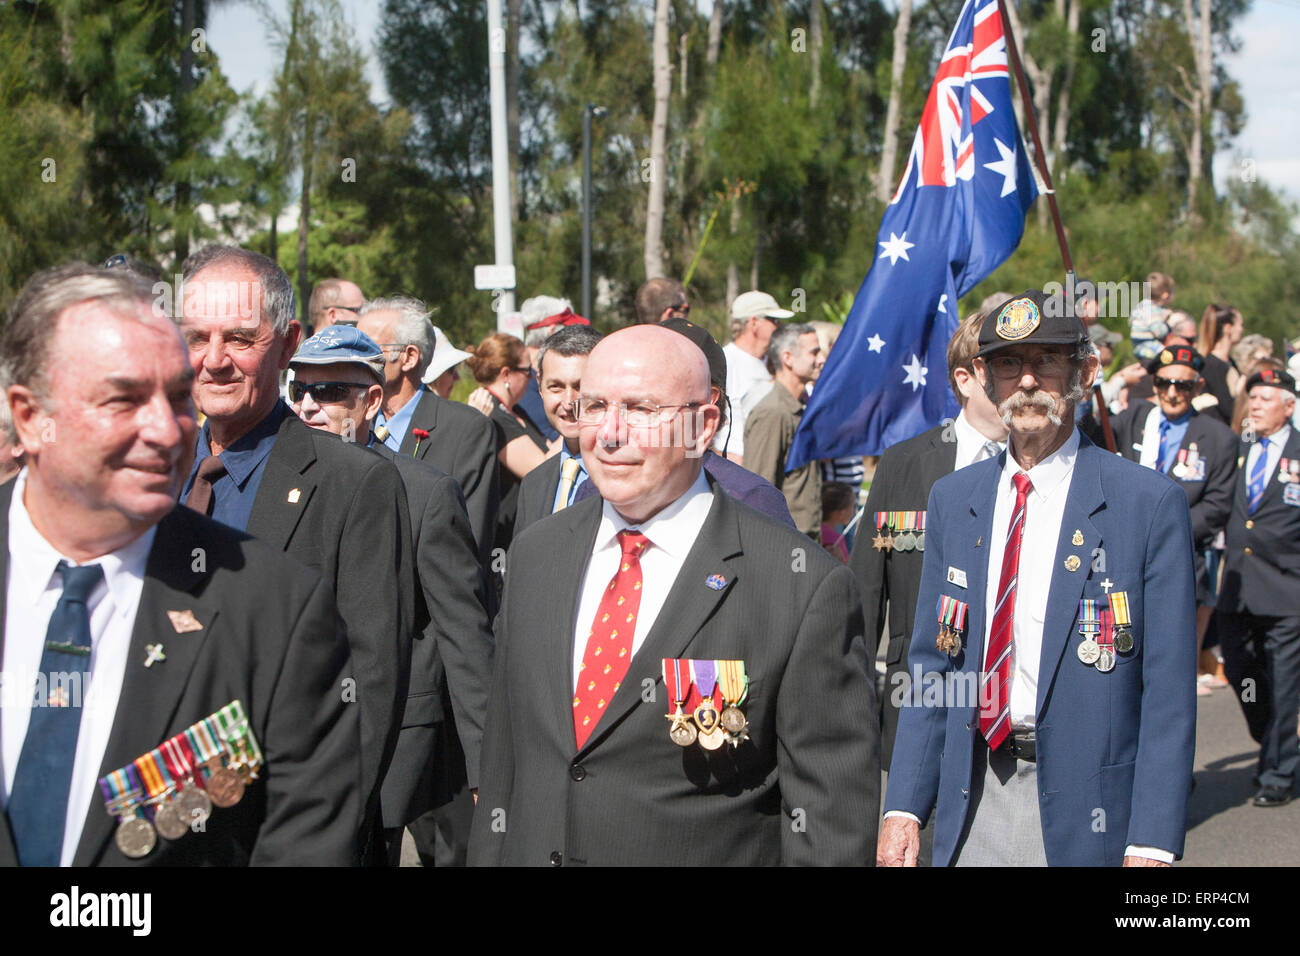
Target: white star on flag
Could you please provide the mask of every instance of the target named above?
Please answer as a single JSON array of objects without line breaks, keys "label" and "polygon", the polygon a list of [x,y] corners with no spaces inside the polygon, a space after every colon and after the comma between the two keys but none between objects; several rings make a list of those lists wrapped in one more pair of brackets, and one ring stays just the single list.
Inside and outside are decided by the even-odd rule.
[{"label": "white star on flag", "polygon": [[874,332],[868,340],[869,351],[879,353],[887,342],[881,338],[876,334]]},{"label": "white star on flag", "polygon": [[1007,147],[995,137],[994,141],[1001,157],[999,161],[983,164],[986,168],[1004,177],[1000,197],[1005,197],[1016,191],[1016,176],[1015,151]]},{"label": "white star on flag", "polygon": [[946,314],[946,300],[947,296],[945,292],[940,298],[937,306],[937,310],[939,313]]},{"label": "white star on flag", "polygon": [[910,261],[906,250],[915,247],[913,243],[906,242],[906,230],[901,237],[891,231],[889,241],[878,242],[882,248],[881,255],[889,257],[892,267],[899,258]]},{"label": "white star on flag", "polygon": [[911,384],[914,393],[918,387],[926,386],[926,375],[929,369],[920,365],[918,356],[914,353],[909,364],[902,366],[905,372],[904,384]]}]

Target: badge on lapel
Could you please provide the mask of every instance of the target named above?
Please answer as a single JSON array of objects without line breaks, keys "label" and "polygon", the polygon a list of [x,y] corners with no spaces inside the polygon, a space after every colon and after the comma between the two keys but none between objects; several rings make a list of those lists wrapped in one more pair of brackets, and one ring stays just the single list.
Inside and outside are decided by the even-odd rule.
[{"label": "badge on lapel", "polygon": [[709,588],[716,591],[720,591],[726,586],[727,580],[723,575],[714,573],[706,578],[705,585]]},{"label": "badge on lapel", "polygon": [[189,608],[182,610],[167,610],[167,615],[176,633],[184,633],[202,630],[203,626],[197,619]]},{"label": "badge on lapel", "polygon": [[1294,507],[1300,507],[1300,484],[1294,483],[1288,483],[1284,489],[1283,496],[1284,504]]}]

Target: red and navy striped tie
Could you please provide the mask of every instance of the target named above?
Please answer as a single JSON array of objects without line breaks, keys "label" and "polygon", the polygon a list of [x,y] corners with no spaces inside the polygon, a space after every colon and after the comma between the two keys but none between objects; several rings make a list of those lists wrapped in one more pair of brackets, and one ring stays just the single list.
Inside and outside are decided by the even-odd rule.
[{"label": "red and navy striped tie", "polygon": [[1017,496],[1008,532],[999,581],[997,600],[993,615],[981,692],[980,730],[992,751],[996,750],[1010,733],[1010,688],[1012,664],[1014,609],[1027,497],[1032,485],[1027,475],[1021,472],[1012,477]]}]

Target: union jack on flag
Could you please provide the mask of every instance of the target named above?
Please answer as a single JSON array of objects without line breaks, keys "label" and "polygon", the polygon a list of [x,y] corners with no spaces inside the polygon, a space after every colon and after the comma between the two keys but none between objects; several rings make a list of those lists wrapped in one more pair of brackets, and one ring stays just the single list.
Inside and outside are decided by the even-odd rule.
[{"label": "union jack on flag", "polygon": [[958,406],[946,379],[946,349],[958,323],[957,301],[1001,264],[1015,249],[1023,233],[1025,213],[1037,194],[1014,114],[1005,39],[997,0],[967,0],[937,69],[898,189],[881,219],[875,260],[858,292],[841,334],[810,397],[786,462],[789,470],[821,458],[875,454],[957,414]]}]

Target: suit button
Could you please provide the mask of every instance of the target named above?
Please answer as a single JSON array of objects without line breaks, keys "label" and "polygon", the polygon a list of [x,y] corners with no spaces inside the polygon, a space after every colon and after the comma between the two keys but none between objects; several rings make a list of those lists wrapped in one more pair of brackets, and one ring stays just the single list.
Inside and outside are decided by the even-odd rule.
[{"label": "suit button", "polygon": [[971,730],[971,725],[968,721],[965,725],[965,729],[967,730]]},{"label": "suit button", "polygon": [[1249,547],[1245,547],[1244,549],[1244,553],[1248,555],[1252,554],[1253,553],[1251,548]]},{"label": "suit button", "polygon": [[561,866],[563,857],[561,851],[553,851],[550,855],[549,859],[552,866]]},{"label": "suit button", "polygon": [[570,775],[572,780],[579,782],[583,780],[587,776],[585,769],[582,765],[575,765],[570,767]]},{"label": "suit button", "polygon": [[961,791],[964,799],[968,796],[968,789],[966,788],[962,788]]},{"label": "suit button", "polygon": [[1253,520],[1249,519],[1245,523],[1245,528],[1249,530],[1254,528],[1254,524]]}]

